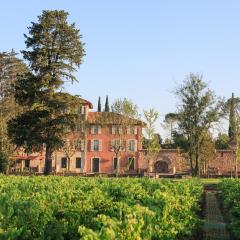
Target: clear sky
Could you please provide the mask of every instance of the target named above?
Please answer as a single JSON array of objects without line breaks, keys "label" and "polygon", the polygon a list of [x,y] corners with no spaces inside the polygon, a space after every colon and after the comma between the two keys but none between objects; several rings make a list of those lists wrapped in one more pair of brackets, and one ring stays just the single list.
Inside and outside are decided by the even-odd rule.
[{"label": "clear sky", "polygon": [[203,74],[204,78],[217,95],[229,97],[233,91],[240,97],[240,0],[234,0],[164,0],[76,0],[7,0],[0,3],[0,52],[13,49],[19,51],[25,48],[23,33],[27,33],[27,28],[31,21],[36,21],[42,10],[53,9],[63,9],[70,13],[69,22],[75,22],[81,32],[85,44],[86,54],[84,62],[76,75],[80,83],[66,87],[72,94],[79,94],[92,102],[96,106],[99,94],[104,99],[108,93],[111,100],[126,97],[131,99],[138,105],[140,109],[154,107],[159,111],[162,119],[166,113],[175,111],[176,99],[172,93],[175,87],[191,72],[197,72]]}]

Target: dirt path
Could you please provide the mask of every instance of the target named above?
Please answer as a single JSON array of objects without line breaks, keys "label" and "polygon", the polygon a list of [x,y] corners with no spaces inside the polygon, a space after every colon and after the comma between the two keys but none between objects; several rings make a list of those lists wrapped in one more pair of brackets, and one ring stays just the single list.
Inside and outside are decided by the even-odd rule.
[{"label": "dirt path", "polygon": [[226,224],[224,220],[223,216],[219,208],[219,205],[217,197],[216,198],[217,191],[211,190],[206,190],[205,205],[205,223],[203,229],[203,239],[206,240],[230,240],[230,237],[226,229]]}]

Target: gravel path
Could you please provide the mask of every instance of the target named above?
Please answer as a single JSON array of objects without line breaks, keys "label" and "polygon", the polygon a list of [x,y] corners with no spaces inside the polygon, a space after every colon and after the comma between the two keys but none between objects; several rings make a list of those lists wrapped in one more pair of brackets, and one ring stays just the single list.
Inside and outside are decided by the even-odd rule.
[{"label": "gravel path", "polygon": [[204,240],[231,240],[229,235],[226,229],[226,224],[222,215],[221,210],[220,212],[218,201],[216,196],[217,192],[218,191],[211,191],[207,190],[206,193],[206,201],[205,208],[206,206],[205,215],[205,223],[203,229]]}]

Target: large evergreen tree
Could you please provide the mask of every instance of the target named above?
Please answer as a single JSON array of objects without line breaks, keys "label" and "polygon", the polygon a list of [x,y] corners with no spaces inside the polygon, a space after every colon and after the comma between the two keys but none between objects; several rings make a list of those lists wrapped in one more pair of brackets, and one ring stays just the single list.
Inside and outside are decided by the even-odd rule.
[{"label": "large evergreen tree", "polygon": [[30,72],[16,82],[16,101],[23,106],[28,106],[28,110],[9,122],[8,131],[12,141],[18,146],[23,146],[27,152],[40,151],[45,143],[46,148],[45,152],[45,174],[49,174],[52,170],[52,155],[54,151],[64,145],[64,138],[69,130],[75,127],[77,116],[76,112],[71,110],[71,107],[80,104],[80,99],[62,91],[65,82],[69,81],[73,82],[77,80],[73,74],[81,64],[84,54],[83,44],[81,41],[81,36],[79,31],[74,24],[69,24],[67,20],[68,13],[64,11],[43,11],[39,17],[37,22],[32,22],[29,28],[29,34],[24,36],[27,50],[22,52],[24,58],[29,64]]}]

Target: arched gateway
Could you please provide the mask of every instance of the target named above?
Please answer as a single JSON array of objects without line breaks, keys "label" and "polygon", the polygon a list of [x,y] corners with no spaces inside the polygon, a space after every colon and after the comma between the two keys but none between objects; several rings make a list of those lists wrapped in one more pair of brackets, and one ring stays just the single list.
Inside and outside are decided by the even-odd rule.
[{"label": "arched gateway", "polygon": [[157,160],[154,165],[154,168],[155,172],[160,173],[170,173],[170,160],[167,158],[162,158],[164,159]]}]

